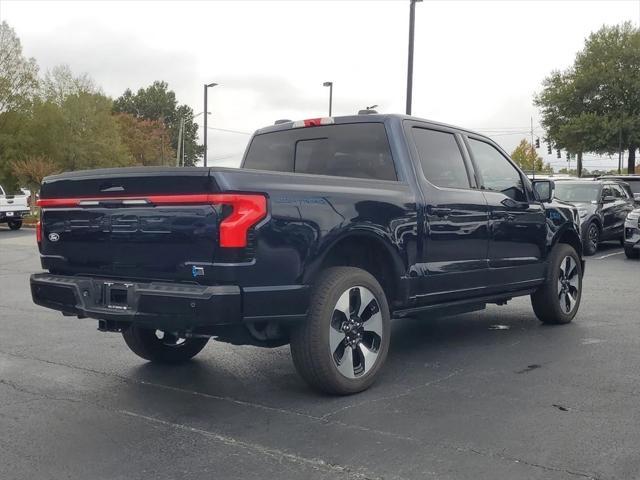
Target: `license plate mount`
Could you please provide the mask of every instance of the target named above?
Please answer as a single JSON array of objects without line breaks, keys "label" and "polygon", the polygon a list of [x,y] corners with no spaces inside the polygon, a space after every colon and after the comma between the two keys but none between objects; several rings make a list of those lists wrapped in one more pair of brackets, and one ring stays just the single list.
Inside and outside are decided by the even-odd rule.
[{"label": "license plate mount", "polygon": [[117,310],[129,310],[131,307],[131,290],[132,284],[105,282],[104,285],[104,304],[106,308]]}]

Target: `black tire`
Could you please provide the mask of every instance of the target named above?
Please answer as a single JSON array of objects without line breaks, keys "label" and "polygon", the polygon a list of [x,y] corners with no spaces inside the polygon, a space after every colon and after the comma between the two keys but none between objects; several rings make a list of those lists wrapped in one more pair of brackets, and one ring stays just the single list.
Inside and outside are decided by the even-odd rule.
[{"label": "black tire", "polygon": [[[366,271],[351,267],[332,267],[323,272],[313,287],[309,311],[306,321],[291,331],[291,351],[294,364],[299,374],[312,388],[329,394],[346,395],[364,391],[374,382],[385,361],[388,352],[390,337],[390,313],[385,293],[376,279]],[[349,318],[343,313],[345,295],[347,308],[350,313]],[[366,353],[376,353],[369,364],[366,358]],[[339,346],[333,351],[332,343]],[[367,302],[371,295],[373,299]],[[349,370],[348,376],[344,375]]]},{"label": "black tire", "polygon": [[206,345],[210,338],[193,337],[182,339],[172,334],[164,334],[162,339],[159,337],[156,330],[141,328],[136,326],[132,326],[122,332],[123,337],[127,345],[135,354],[144,359],[152,362],[173,364],[188,361],[200,352]]},{"label": "black tire", "polygon": [[599,225],[595,222],[592,221],[588,226],[586,230],[586,234],[583,243],[583,249],[585,256],[589,256],[593,255],[597,252],[598,246],[600,242],[601,232]]},{"label": "black tire", "polygon": [[[580,305],[582,289],[582,266],[579,255],[570,245],[558,243],[551,254],[547,279],[544,285],[531,295],[531,300],[534,311],[538,319],[545,324],[566,324],[572,321],[576,314]],[[571,268],[567,269],[567,258],[572,260]],[[571,270],[562,278],[562,270]],[[574,276],[569,277],[573,271],[575,267]],[[572,298],[574,303],[570,304]]]},{"label": "black tire", "polygon": [[624,250],[627,258],[632,259],[636,259],[640,258],[640,250],[636,249],[635,249],[631,246],[626,246],[626,244]]},{"label": "black tire", "polygon": [[8,225],[11,230],[19,230],[22,226],[23,223],[22,220],[11,220],[13,221],[8,221]]}]

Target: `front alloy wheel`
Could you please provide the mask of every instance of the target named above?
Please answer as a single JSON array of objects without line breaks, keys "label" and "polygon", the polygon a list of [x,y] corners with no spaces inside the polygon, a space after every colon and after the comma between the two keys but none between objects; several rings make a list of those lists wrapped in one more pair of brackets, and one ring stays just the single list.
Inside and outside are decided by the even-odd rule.
[{"label": "front alloy wheel", "polygon": [[577,263],[572,256],[566,256],[560,263],[558,278],[558,298],[561,310],[566,314],[570,314],[576,306],[579,293],[580,284]]},{"label": "front alloy wheel", "polygon": [[532,305],[535,313],[539,320],[546,324],[565,324],[572,321],[578,311],[581,299],[582,277],[582,265],[581,258],[573,247],[567,244],[559,244],[554,247],[549,259],[549,268],[546,281],[531,297]]}]

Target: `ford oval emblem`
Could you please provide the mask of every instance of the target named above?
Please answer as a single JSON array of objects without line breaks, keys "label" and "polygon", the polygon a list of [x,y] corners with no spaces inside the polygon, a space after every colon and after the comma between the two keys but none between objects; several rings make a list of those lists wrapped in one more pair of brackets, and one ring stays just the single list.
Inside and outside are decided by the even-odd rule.
[{"label": "ford oval emblem", "polygon": [[48,239],[52,242],[56,242],[59,241],[60,237],[61,236],[57,233],[51,233],[48,235]]}]

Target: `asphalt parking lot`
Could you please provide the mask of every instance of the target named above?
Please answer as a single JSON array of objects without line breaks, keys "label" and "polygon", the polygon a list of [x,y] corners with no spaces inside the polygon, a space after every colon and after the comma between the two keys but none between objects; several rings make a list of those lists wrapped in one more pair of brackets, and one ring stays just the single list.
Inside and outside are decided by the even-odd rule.
[{"label": "asphalt parking lot", "polygon": [[486,311],[433,321],[408,320],[394,323],[389,359],[379,382],[363,394],[340,398],[321,396],[310,391],[295,373],[287,347],[270,350],[251,347],[238,347],[212,342],[191,364],[160,368],[146,363],[130,352],[119,335],[96,332],[96,322],[65,317],[31,304],[27,275],[40,269],[33,230],[12,231],[0,228],[0,479],[193,479],[212,478],[343,479],[565,479],[569,478],[628,479],[640,477],[640,413],[637,396],[640,391],[640,286],[640,262],[626,260],[619,245],[609,245],[588,260],[581,311],[572,325],[556,327],[542,326],[533,315],[528,299],[518,299],[503,307],[489,307]]}]

